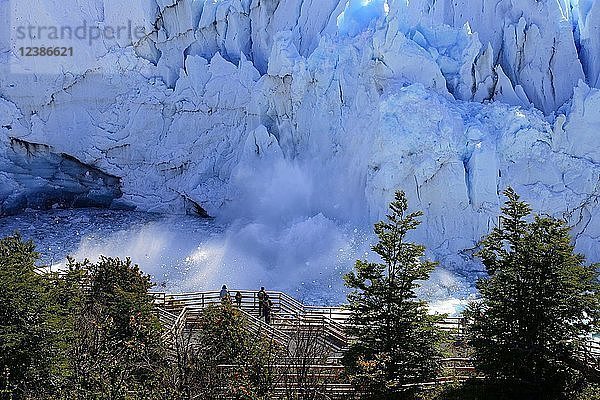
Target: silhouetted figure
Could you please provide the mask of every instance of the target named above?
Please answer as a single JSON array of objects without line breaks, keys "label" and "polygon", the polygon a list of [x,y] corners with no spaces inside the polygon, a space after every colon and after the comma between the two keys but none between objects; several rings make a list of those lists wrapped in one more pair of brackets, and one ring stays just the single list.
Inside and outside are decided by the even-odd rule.
[{"label": "silhouetted figure", "polygon": [[238,308],[241,308],[242,296],[241,292],[239,291],[238,290],[235,296],[235,300]]},{"label": "silhouetted figure", "polygon": [[273,304],[271,300],[267,297],[264,306],[264,310],[265,322],[268,324],[272,323],[271,322],[271,316]]},{"label": "silhouetted figure", "polygon": [[264,287],[261,287],[261,288],[257,295],[258,299],[258,309],[259,317],[263,316],[263,312],[265,305],[265,301],[267,297],[267,295]]},{"label": "silhouetted figure", "polygon": [[226,303],[226,302],[230,301],[230,296],[226,285],[223,285],[221,290],[220,292],[220,296],[219,296],[222,303]]}]

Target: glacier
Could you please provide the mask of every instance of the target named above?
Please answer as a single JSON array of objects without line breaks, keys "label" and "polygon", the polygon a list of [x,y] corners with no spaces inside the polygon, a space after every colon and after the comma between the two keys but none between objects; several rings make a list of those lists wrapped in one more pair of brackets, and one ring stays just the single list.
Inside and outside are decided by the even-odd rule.
[{"label": "glacier", "polygon": [[[569,219],[578,249],[594,262],[600,261],[600,145],[600,2],[593,0],[135,0],[125,3],[116,0],[44,1],[45,18],[59,25],[84,20],[106,25],[121,23],[124,16],[145,27],[148,34],[136,42],[97,40],[60,70],[31,71],[31,62],[19,56],[6,29],[0,35],[0,215],[10,215],[26,210],[90,206],[176,215],[187,214],[216,217],[228,230],[225,236],[245,247],[243,255],[280,273],[294,275],[311,263],[335,264],[333,255],[319,261],[311,252],[333,253],[353,236],[334,232],[363,232],[384,214],[395,189],[405,190],[413,208],[425,211],[423,224],[413,237],[428,246],[428,256],[441,262],[436,282],[450,291],[469,285],[482,268],[473,257],[478,240],[497,222],[502,190],[510,184],[539,212]],[[0,15],[11,16],[12,1],[0,0]],[[32,9],[40,7],[40,0],[23,0],[18,3]],[[369,247],[355,246],[352,254],[360,257]],[[281,256],[296,245],[294,257]],[[282,246],[277,252],[269,252],[268,246]],[[24,15],[18,23],[34,23]],[[329,251],[320,240],[330,241]]]}]

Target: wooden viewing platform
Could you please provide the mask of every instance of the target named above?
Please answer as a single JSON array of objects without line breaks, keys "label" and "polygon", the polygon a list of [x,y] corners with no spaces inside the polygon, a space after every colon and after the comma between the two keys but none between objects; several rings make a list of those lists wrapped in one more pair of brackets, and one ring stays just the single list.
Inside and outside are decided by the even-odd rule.
[{"label": "wooden viewing platform", "polygon": [[[319,389],[330,398],[348,398],[348,394],[353,391],[352,387],[340,378],[343,372],[341,359],[351,340],[346,334],[344,327],[351,313],[341,307],[325,307],[305,305],[286,293],[275,291],[266,291],[273,304],[271,315],[271,324],[267,324],[258,315],[258,307],[259,303],[257,291],[240,290],[242,299],[239,309],[248,322],[247,329],[253,333],[267,337],[287,349],[299,340],[298,332],[309,332],[316,333],[317,339],[327,353],[325,357],[321,357],[312,364],[302,360],[303,376],[310,375],[325,382]],[[162,293],[152,293],[160,320],[165,327],[168,335],[185,331],[193,333],[195,322],[207,306],[221,304],[220,291],[206,291],[202,292],[172,294]],[[437,382],[423,383],[424,387],[433,386],[440,383],[460,381],[478,376],[471,360],[466,354],[462,357],[443,358],[444,376],[438,378]],[[465,344],[467,323],[463,317],[449,317],[439,323],[440,328],[447,332],[451,342]],[[283,376],[287,379],[285,387],[275,387],[276,392],[294,385],[294,380],[299,374],[294,366],[295,359],[287,359],[279,365],[269,366],[275,369],[280,369]],[[590,355],[600,361],[600,338],[589,341]],[[233,296],[238,290],[229,290],[234,304]],[[236,367],[223,365],[224,370]]]}]

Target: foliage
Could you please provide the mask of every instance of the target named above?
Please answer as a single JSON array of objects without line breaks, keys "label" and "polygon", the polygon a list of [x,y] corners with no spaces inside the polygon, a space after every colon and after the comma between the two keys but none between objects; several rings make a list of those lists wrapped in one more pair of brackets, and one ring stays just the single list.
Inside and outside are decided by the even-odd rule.
[{"label": "foliage", "polygon": [[580,394],[579,392],[574,400],[600,400],[600,385],[596,384],[589,384]]},{"label": "foliage", "polygon": [[[497,381],[493,382],[487,380],[473,379],[463,382],[457,382],[438,386],[431,390],[423,394],[422,400],[493,400],[520,399],[527,400],[531,399],[530,395],[519,391],[520,387],[515,387],[515,391],[507,392],[506,387],[506,383]],[[600,388],[598,385],[590,384],[579,393],[573,395],[569,400],[600,400]]]},{"label": "foliage", "polygon": [[[159,399],[220,398],[224,393],[235,398],[267,398],[274,381],[272,366],[276,352],[281,351],[263,332],[251,333],[246,318],[229,304],[206,309],[188,328],[167,337],[158,319],[152,298],[148,293],[152,286],[150,278],[128,259],[100,257],[99,262],[69,260],[67,270],[60,273],[49,273],[35,266],[38,256],[31,242],[23,242],[19,235],[0,240],[0,368],[0,399],[75,399],[82,400]],[[230,369],[223,365],[236,365]]]},{"label": "foliage", "polygon": [[491,384],[496,383],[501,395],[508,399],[522,398],[551,400],[571,398],[586,385],[586,380],[598,380],[598,372],[585,360],[586,340],[598,327],[600,312],[600,296],[597,266],[585,265],[583,256],[575,253],[566,223],[550,217],[534,216],[531,221],[531,210],[510,187],[504,192],[508,199],[503,208],[499,226],[482,240],[480,255],[489,275],[477,283],[482,301],[471,304],[466,315],[473,322],[470,329],[471,343],[474,347],[476,368],[487,376]]},{"label": "foliage", "polygon": [[174,372],[170,375],[175,379],[173,386],[179,398],[184,399],[200,396],[204,399],[218,399],[224,396],[235,398],[251,399],[266,398],[272,387],[273,372],[268,366],[273,364],[281,349],[262,333],[252,333],[248,328],[248,320],[229,301],[219,306],[210,306],[198,313],[192,322],[178,333],[173,340],[175,344],[176,361],[172,365]]},{"label": "foliage", "polygon": [[51,384],[51,367],[53,362],[52,339],[53,334],[49,321],[48,295],[50,288],[42,276],[36,272],[38,256],[32,242],[24,242],[20,236],[17,234],[0,240],[0,389],[16,398],[25,397],[28,392],[46,393]]},{"label": "foliage", "polygon": [[63,323],[61,333],[64,362],[62,366],[60,392],[62,397],[79,399],[120,398],[151,398],[159,386],[159,369],[163,364],[163,350],[160,324],[153,310],[153,301],[148,292],[152,285],[148,276],[143,274],[128,258],[124,261],[114,258],[101,257],[97,263],[70,261],[67,272],[56,279],[56,292],[55,301],[58,306],[58,314]]},{"label": "foliage", "polygon": [[[465,315],[470,320],[469,343],[474,349],[476,367],[486,378],[436,387],[430,391],[419,391],[420,384],[434,381],[441,370],[442,334],[435,324],[445,317],[429,315],[426,303],[417,299],[418,282],[427,279],[437,264],[424,260],[425,247],[408,241],[409,235],[420,225],[421,212],[409,213],[405,193],[397,192],[386,219],[374,225],[379,241],[372,249],[380,258],[380,262],[357,261],[353,271],[345,276],[351,314],[346,333],[353,339],[343,359],[347,376],[363,396],[370,399],[474,400],[598,400],[600,377],[599,360],[587,352],[586,339],[600,328],[600,285],[597,265],[586,265],[583,256],[575,253],[566,222],[545,216],[531,215],[531,208],[509,187],[499,226],[482,240],[479,254],[489,275],[477,283],[482,299],[470,305]],[[290,329],[287,349],[269,337],[269,329],[227,302],[200,310],[191,310],[183,323],[167,331],[161,327],[150,291],[152,282],[131,260],[101,257],[97,263],[69,261],[67,270],[57,275],[36,267],[38,256],[32,243],[16,235],[0,240],[0,398],[19,399],[133,400],[138,399],[270,399],[277,384],[288,399],[322,399],[324,379],[338,379],[315,373],[312,362],[324,363],[332,350],[323,344],[320,327]],[[455,344],[455,351],[466,350]]]},{"label": "foliage", "polygon": [[382,264],[357,260],[353,271],[345,276],[346,285],[353,290],[348,296],[348,308],[351,312],[348,334],[355,338],[344,358],[344,363],[353,383],[361,389],[371,394],[369,398],[392,399],[414,398],[418,384],[435,380],[440,369],[441,347],[441,334],[435,323],[444,317],[429,315],[426,303],[418,300],[415,291],[419,286],[418,281],[427,279],[435,267],[435,263],[423,260],[425,250],[423,246],[406,241],[406,236],[420,224],[421,212],[407,213],[408,203],[403,192],[397,192],[386,221],[377,222],[375,232],[380,241],[372,248],[381,258]]}]

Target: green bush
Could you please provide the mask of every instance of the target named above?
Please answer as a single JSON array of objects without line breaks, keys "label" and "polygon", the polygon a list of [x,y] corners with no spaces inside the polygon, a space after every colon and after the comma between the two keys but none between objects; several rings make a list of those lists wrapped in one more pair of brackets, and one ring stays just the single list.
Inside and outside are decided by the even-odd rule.
[{"label": "green bush", "polygon": [[133,265],[130,260],[101,257],[97,263],[70,261],[66,273],[56,278],[56,295],[54,300],[58,306],[56,315],[62,322],[59,339],[63,360],[59,378],[60,384],[59,394],[63,398],[94,399],[106,398],[115,399],[156,399],[161,391],[162,369],[165,363],[165,348],[161,338],[162,330],[154,310],[153,301],[148,292],[152,286],[149,276],[142,273],[137,265]]},{"label": "green bush", "polygon": [[274,364],[282,349],[265,334],[255,333],[248,329],[248,322],[242,313],[228,302],[218,306],[210,306],[198,312],[183,330],[171,339],[176,346],[176,359],[171,364],[176,373],[172,374],[175,379],[173,386],[180,399],[188,399],[195,396],[204,399],[238,398],[243,399],[267,399],[274,383],[274,371],[268,366]]}]

